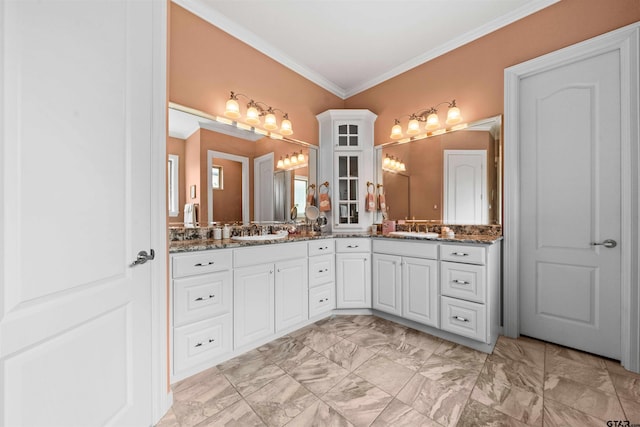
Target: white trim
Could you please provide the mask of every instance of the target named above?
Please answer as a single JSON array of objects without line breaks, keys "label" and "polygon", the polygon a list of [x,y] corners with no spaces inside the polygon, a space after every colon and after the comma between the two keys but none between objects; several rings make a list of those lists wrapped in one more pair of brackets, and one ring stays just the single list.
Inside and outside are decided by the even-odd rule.
[{"label": "white trim", "polygon": [[153,48],[152,55],[153,73],[151,77],[152,93],[152,104],[151,109],[152,119],[150,160],[151,184],[150,190],[151,196],[150,243],[152,248],[156,249],[156,259],[151,264],[151,356],[151,412],[152,425],[156,424],[172,406],[173,398],[171,390],[168,386],[169,380],[167,344],[167,312],[168,290],[167,264],[168,260],[167,228],[166,157],[167,79],[166,67],[167,61],[167,26],[168,4],[164,2],[153,2],[152,11],[153,28],[152,39]]},{"label": "white trim", "polygon": [[213,164],[212,162],[214,157],[240,162],[242,166],[242,220],[244,224],[249,224],[250,213],[249,210],[249,160],[247,157],[209,150],[207,152],[207,173],[208,215],[208,224],[213,223],[213,194],[211,178],[211,169]]},{"label": "white trim", "polygon": [[[179,177],[179,156],[174,154],[168,154],[168,161],[172,166],[168,176],[167,177],[167,182],[174,185],[169,185],[169,189],[171,189],[171,195],[169,198],[168,209],[168,213],[170,217],[177,217],[179,214],[179,190],[180,186]],[[173,200],[173,203],[170,202]]]},{"label": "white trim", "polygon": [[640,372],[640,291],[639,287],[640,269],[638,262],[640,239],[638,224],[640,219],[639,192],[640,188],[639,127],[639,69],[640,23],[636,23],[611,32],[509,68],[505,70],[505,178],[505,212],[504,233],[505,237],[504,270],[504,327],[506,336],[517,337],[519,333],[519,307],[518,272],[519,213],[519,84],[521,79],[568,63],[574,62],[610,51],[619,50],[621,61],[621,173],[622,177],[621,188],[622,205],[621,238],[621,270],[622,312],[621,343],[622,365],[631,371]]},{"label": "white trim", "polygon": [[[273,220],[273,214],[271,218],[262,218],[260,214],[261,210],[262,199],[264,195],[264,191],[262,191],[262,183],[260,175],[260,164],[263,163],[271,164],[273,169],[274,161],[274,153],[271,152],[264,155],[254,158],[253,170],[254,170],[254,222]],[[271,191],[271,197],[273,197],[273,191]]]},{"label": "white trim", "polygon": [[253,32],[231,20],[203,1],[195,0],[172,0],[172,1],[227,33],[245,43],[326,90],[343,99],[348,98],[400,74],[501,28],[538,11],[558,2],[560,0],[531,0],[521,7],[505,15],[491,21],[480,27],[459,36],[436,48],[415,57],[367,81],[349,88],[343,88],[320,74],[299,63],[294,59],[261,38]]}]

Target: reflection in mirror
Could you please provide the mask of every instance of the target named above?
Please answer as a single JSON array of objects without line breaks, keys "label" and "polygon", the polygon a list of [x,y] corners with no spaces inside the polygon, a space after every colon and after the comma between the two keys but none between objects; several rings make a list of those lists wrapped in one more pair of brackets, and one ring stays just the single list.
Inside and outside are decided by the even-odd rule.
[{"label": "reflection in mirror", "polygon": [[[298,217],[305,208],[304,195],[307,187],[316,181],[317,147],[291,138],[273,139],[256,133],[249,129],[238,128],[226,118],[219,122],[216,117],[193,109],[170,103],[169,114],[169,137],[167,143],[167,154],[179,157],[179,175],[177,179],[179,190],[179,210],[169,217],[169,225],[184,225],[184,205],[191,204],[195,205],[197,220],[200,225],[215,223],[247,223],[251,221],[287,221],[292,207],[298,205]],[[280,158],[292,157],[294,153],[305,162],[289,166],[286,170],[277,168],[277,163]],[[196,191],[192,198],[189,189],[195,184]],[[216,186],[217,181],[223,185]]]},{"label": "reflection in mirror", "polygon": [[412,219],[451,224],[500,224],[502,217],[502,140],[501,116],[481,120],[445,133],[409,141],[393,142],[377,147],[378,175],[383,184],[387,209],[387,217],[391,219]]}]

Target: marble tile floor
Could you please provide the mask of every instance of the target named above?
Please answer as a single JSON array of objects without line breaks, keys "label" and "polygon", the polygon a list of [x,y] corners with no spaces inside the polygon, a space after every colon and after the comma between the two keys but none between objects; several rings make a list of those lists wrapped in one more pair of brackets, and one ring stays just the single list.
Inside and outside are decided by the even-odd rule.
[{"label": "marble tile floor", "polygon": [[157,426],[395,426],[608,426],[607,421],[618,420],[640,425],[640,375],[625,370],[617,362],[528,338],[511,339],[501,336],[492,354],[488,355],[374,316],[335,316],[318,322],[173,385],[174,405]]}]

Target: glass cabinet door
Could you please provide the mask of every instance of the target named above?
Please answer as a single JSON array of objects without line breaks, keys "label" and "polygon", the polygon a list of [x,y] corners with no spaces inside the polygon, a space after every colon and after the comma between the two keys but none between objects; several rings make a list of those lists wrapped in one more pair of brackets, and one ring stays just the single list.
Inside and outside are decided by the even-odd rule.
[{"label": "glass cabinet door", "polygon": [[359,220],[358,216],[359,212],[359,199],[358,190],[359,176],[360,154],[356,153],[351,154],[347,153],[336,153],[338,176],[337,174],[338,192],[338,224],[344,225],[351,224],[358,224]]},{"label": "glass cabinet door", "polygon": [[338,147],[345,148],[349,147],[353,148],[357,148],[359,145],[359,126],[356,124],[340,124],[337,126],[338,136],[337,134]]}]

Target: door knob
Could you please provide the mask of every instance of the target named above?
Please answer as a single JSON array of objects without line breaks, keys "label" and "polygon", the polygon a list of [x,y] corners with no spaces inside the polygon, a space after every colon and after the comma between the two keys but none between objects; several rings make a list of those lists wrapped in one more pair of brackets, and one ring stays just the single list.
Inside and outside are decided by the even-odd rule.
[{"label": "door knob", "polygon": [[617,246],[617,242],[615,240],[611,239],[607,239],[602,242],[598,243],[599,242],[593,242],[590,244],[596,246],[601,245],[607,248],[613,248]]},{"label": "door knob", "polygon": [[143,264],[155,258],[155,252],[152,248],[149,255],[145,250],[138,252],[136,260],[129,266],[131,267]]}]

